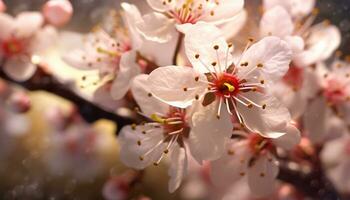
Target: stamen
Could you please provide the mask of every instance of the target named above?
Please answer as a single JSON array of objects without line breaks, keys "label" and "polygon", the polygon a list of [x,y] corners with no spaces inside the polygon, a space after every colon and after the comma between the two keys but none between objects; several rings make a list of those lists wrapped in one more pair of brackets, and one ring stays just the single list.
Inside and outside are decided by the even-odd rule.
[{"label": "stamen", "polygon": [[96,49],[98,53],[106,54],[113,57],[120,56],[122,55],[118,52],[104,49],[100,47],[99,47]]},{"label": "stamen", "polygon": [[226,107],[229,114],[232,115],[233,115],[230,109],[228,98],[225,98]]},{"label": "stamen", "polygon": [[240,95],[238,96],[244,99],[253,105],[260,108],[263,107],[259,105],[246,97],[242,95]]},{"label": "stamen", "polygon": [[217,119],[220,119],[220,114],[221,112],[222,100],[223,102],[222,98],[220,98],[217,112]]}]

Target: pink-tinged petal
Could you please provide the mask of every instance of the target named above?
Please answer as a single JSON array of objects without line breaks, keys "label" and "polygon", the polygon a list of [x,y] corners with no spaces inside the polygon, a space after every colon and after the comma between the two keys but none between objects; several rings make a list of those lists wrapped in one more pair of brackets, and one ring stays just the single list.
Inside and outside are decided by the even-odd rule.
[{"label": "pink-tinged petal", "polygon": [[136,6],[135,5],[123,2],[122,4],[121,2],[121,6],[124,12],[122,16],[127,29],[128,29],[131,38],[132,48],[133,49],[139,49],[143,42],[141,36],[137,30],[136,23],[143,20],[140,12]]},{"label": "pink-tinged petal", "polygon": [[[292,51],[287,43],[277,37],[269,36],[271,37],[266,37],[251,46],[243,55],[241,61],[238,66],[238,77],[243,78],[248,78],[253,76],[257,74],[261,74],[266,80],[264,81],[275,81],[280,79],[287,72],[292,56]],[[248,63],[248,66],[241,66],[242,63]],[[256,67],[261,66],[262,67]]]},{"label": "pink-tinged petal", "polygon": [[71,18],[73,13],[73,9],[72,5],[69,0],[50,0],[44,4],[43,9],[43,17],[44,15],[46,21],[51,24],[58,27],[64,25],[69,22]]},{"label": "pink-tinged petal", "polygon": [[350,165],[350,161],[348,158],[344,160],[341,163],[333,169],[328,170],[328,176],[337,189],[341,192],[347,193],[350,189],[350,176],[348,172],[349,172]]},{"label": "pink-tinged petal", "polygon": [[170,159],[170,166],[168,172],[168,173],[170,177],[168,188],[169,192],[172,193],[179,187],[182,181],[186,174],[188,165],[187,161],[187,157],[185,149],[180,147],[179,148],[178,143],[171,152]]},{"label": "pink-tinged petal", "polygon": [[336,26],[330,25],[330,26],[319,28],[311,28],[311,32],[309,38],[305,42],[308,47],[305,51],[301,53],[294,59],[296,63],[300,66],[307,66],[315,63],[321,61],[323,61],[329,58],[339,46],[341,41],[341,35],[339,30]]},{"label": "pink-tinged petal", "polygon": [[174,66],[168,66],[166,67],[161,67],[154,70],[149,76],[148,80],[151,91],[153,95],[154,95],[164,102],[168,104],[176,107],[185,108],[192,104],[192,102],[204,95],[204,93],[207,88],[207,84],[200,81],[202,80],[206,80],[205,75],[199,74],[190,67]]},{"label": "pink-tinged petal", "polygon": [[151,8],[159,12],[162,12],[167,11],[175,7],[175,6],[177,2],[178,1],[158,0],[147,0],[147,2]]},{"label": "pink-tinged petal", "polygon": [[163,138],[163,130],[160,128],[152,129],[154,130],[143,135],[142,131],[148,130],[150,129],[146,127],[141,125],[135,127],[131,126],[127,126],[122,129],[118,137],[118,141],[121,147],[120,154],[120,159],[126,166],[138,169],[142,169],[152,164],[158,160],[163,153],[166,148],[166,144],[162,143]]},{"label": "pink-tinged petal", "polygon": [[232,133],[232,127],[231,120],[230,116],[227,111],[222,108],[220,118],[217,118],[217,111],[218,107],[217,103],[212,103],[211,105],[204,107],[199,108],[192,116],[192,123],[191,132],[189,136],[188,142],[191,153],[197,162],[201,163],[205,160],[215,160],[219,158],[224,153],[225,149],[225,143],[230,137]]},{"label": "pink-tinged petal", "polygon": [[239,142],[231,142],[226,145],[226,151],[220,159],[211,162],[211,179],[216,186],[220,187],[224,187],[230,185],[246,175],[248,167],[249,160],[252,156],[250,152],[248,141],[244,140]]},{"label": "pink-tinged petal", "polygon": [[155,113],[167,114],[169,110],[169,105],[166,104],[162,102],[156,98],[152,95],[150,95],[150,90],[149,85],[147,79],[148,79],[148,75],[144,74],[139,74],[141,75],[136,76],[132,82],[131,86],[131,90],[134,98],[138,104],[140,106],[141,110],[145,115],[150,116]]},{"label": "pink-tinged petal", "polygon": [[248,171],[248,183],[251,190],[254,195],[261,197],[266,196],[270,194],[274,191],[275,187],[275,180],[277,176],[279,171],[278,164],[277,160],[272,156],[274,155],[266,154],[268,155],[258,157]]},{"label": "pink-tinged petal", "polygon": [[118,100],[124,97],[124,96],[129,89],[132,80],[136,75],[140,74],[140,68],[138,64],[136,62],[136,52],[135,51],[131,51],[124,53],[121,57],[119,69],[119,70],[115,79],[112,84],[111,90],[111,94],[114,99]]},{"label": "pink-tinged petal", "polygon": [[275,36],[279,37],[283,39],[284,37],[289,36],[293,33],[294,29],[294,25],[290,15],[289,14],[283,7],[279,6],[275,6],[264,13],[260,22],[260,34],[262,37],[267,36]]},{"label": "pink-tinged petal", "polygon": [[9,15],[5,13],[0,13],[0,39],[3,40],[9,38],[11,35],[15,30],[15,22],[14,18],[13,18]]},{"label": "pink-tinged petal", "polygon": [[143,16],[143,20],[136,23],[137,28],[140,34],[141,34],[147,39],[155,42],[159,42],[162,43],[167,42],[172,39],[173,34],[176,30],[174,25],[174,21],[162,14],[154,12],[151,13]]},{"label": "pink-tinged petal", "polygon": [[[325,144],[322,150],[321,155],[321,159],[325,166],[333,166],[337,165],[347,159],[348,159],[348,156],[346,151],[347,149],[347,145],[349,145],[350,143],[350,139],[348,135],[343,135],[343,136],[334,140],[328,141]],[[350,146],[348,146],[348,150],[350,150]]]},{"label": "pink-tinged petal", "polygon": [[47,50],[54,45],[57,40],[58,35],[57,31],[54,27],[50,26],[45,26],[45,27],[37,31],[35,35],[30,44],[30,52],[37,54],[43,53]]},{"label": "pink-tinged petal", "polygon": [[[282,103],[272,96],[266,94],[262,94],[257,92],[249,92],[242,95],[244,96],[262,107],[261,108],[254,106],[250,108],[247,106],[237,102],[237,107],[240,114],[242,115],[244,123],[252,132],[256,132],[265,137],[272,138],[278,138],[286,133],[286,127],[291,118],[288,109],[282,105]],[[265,107],[265,109],[262,108]]]},{"label": "pink-tinged petal", "polygon": [[308,106],[303,118],[304,122],[305,130],[306,128],[308,138],[314,143],[318,143],[322,141],[323,141],[326,136],[326,128],[329,123],[330,122],[326,119],[329,115],[329,113],[325,99],[321,98],[316,98]]},{"label": "pink-tinged petal", "polygon": [[294,126],[290,124],[288,124],[286,130],[286,134],[278,138],[276,138],[272,140],[275,145],[287,150],[290,150],[299,144],[301,138],[300,131]]},{"label": "pink-tinged petal", "polygon": [[289,12],[291,8],[290,1],[286,1],[274,0],[263,0],[263,2],[264,10],[268,10],[271,9],[276,6],[281,6]]},{"label": "pink-tinged petal", "polygon": [[17,57],[10,57],[12,58],[6,60],[5,64],[3,69],[6,74],[13,79],[17,81],[25,81],[31,78],[34,74],[37,68],[36,65],[34,65],[28,57],[24,56],[19,56]]},{"label": "pink-tinged petal", "polygon": [[1,0],[0,1],[0,12],[4,12],[6,9],[6,7],[5,3]]},{"label": "pink-tinged petal", "polygon": [[225,22],[227,22],[233,19],[239,12],[243,10],[244,4],[244,0],[220,0],[222,1],[218,1],[218,5],[216,2],[212,2],[212,4],[215,4],[211,11],[209,15],[208,15],[202,19],[204,21],[211,22],[215,24],[221,24]]},{"label": "pink-tinged petal", "polygon": [[220,29],[222,33],[226,39],[227,40],[231,39],[237,35],[242,29],[244,25],[245,25],[247,20],[248,14],[246,10],[243,10],[237,14],[233,19],[219,26]]},{"label": "pink-tinged petal", "polygon": [[100,86],[95,92],[94,90],[93,98],[93,102],[107,110],[114,111],[118,109],[121,105],[120,103],[119,103],[111,97],[110,90],[110,86],[107,84]]},{"label": "pink-tinged petal", "polygon": [[[186,54],[194,69],[202,73],[206,73],[210,71],[216,71],[220,72],[227,68],[232,64],[233,58],[230,52],[234,49],[229,47],[224,37],[219,29],[213,25],[203,22],[199,22],[189,28],[186,28],[185,38],[184,38]],[[213,67],[213,62],[215,64]]]},{"label": "pink-tinged petal", "polygon": [[284,38],[284,42],[285,40],[290,46],[293,52],[293,57],[299,53],[301,53],[304,49],[305,46],[303,38],[302,38],[298,36],[288,36]]},{"label": "pink-tinged petal", "polygon": [[40,29],[44,22],[43,17],[40,12],[22,12],[16,17],[15,22],[16,29],[15,33],[14,33],[16,37],[23,38],[30,37],[33,35]]},{"label": "pink-tinged petal", "polygon": [[290,11],[293,17],[297,18],[301,18],[310,14],[313,10],[315,8],[316,0],[293,0],[291,1],[290,2],[291,7]]}]

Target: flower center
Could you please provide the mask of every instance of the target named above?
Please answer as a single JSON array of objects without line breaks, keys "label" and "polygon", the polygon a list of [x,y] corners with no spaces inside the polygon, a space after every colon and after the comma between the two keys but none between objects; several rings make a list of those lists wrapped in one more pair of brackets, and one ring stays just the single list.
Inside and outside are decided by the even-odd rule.
[{"label": "flower center", "polygon": [[15,39],[17,38],[12,38],[7,40],[2,43],[2,49],[6,57],[8,57],[19,54],[24,51],[24,45],[22,41]]},{"label": "flower center", "polygon": [[224,97],[231,96],[235,96],[238,94],[240,87],[240,83],[238,79],[235,75],[227,73],[223,73],[219,75],[218,78],[213,81],[213,86],[212,86],[215,91],[215,93],[216,95],[221,97],[226,96]]},{"label": "flower center", "polygon": [[261,136],[258,134],[251,134],[248,139],[249,139],[249,146],[251,150],[255,155],[265,153],[268,151],[272,151],[274,148],[274,146],[270,139],[265,138]]},{"label": "flower center", "polygon": [[296,91],[297,90],[299,90],[302,86],[304,78],[304,69],[293,65],[291,65],[289,69],[283,78],[284,83],[285,83]]},{"label": "flower center", "polygon": [[346,91],[346,85],[340,81],[335,79],[331,79],[327,81],[326,86],[323,90],[323,94],[329,103],[333,104],[333,105],[342,103],[347,100],[348,97]]}]

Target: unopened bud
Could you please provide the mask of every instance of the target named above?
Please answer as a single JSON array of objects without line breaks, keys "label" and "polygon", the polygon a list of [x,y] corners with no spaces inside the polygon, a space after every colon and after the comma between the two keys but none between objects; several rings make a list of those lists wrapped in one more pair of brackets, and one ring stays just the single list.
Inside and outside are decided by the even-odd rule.
[{"label": "unopened bud", "polygon": [[62,26],[69,22],[72,16],[73,12],[73,8],[71,3],[67,0],[49,0],[49,1],[45,3],[42,10],[43,16],[44,16],[46,21],[51,24],[58,27]]},{"label": "unopened bud", "polygon": [[25,92],[13,92],[10,96],[8,100],[8,104],[11,110],[15,111],[13,112],[23,113],[27,112],[31,107],[31,103],[30,98]]},{"label": "unopened bud", "polygon": [[5,3],[1,0],[0,1],[0,12],[4,12],[6,9],[6,7]]}]

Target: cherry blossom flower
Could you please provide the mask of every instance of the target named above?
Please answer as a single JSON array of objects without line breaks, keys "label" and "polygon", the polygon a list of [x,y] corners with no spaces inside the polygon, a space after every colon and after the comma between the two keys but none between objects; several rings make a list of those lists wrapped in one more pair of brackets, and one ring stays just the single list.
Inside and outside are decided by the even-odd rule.
[{"label": "cherry blossom flower", "polygon": [[52,175],[63,176],[71,176],[80,181],[88,181],[100,174],[103,170],[104,163],[99,154],[105,144],[107,138],[106,138],[96,130],[94,128],[90,127],[83,123],[77,123],[63,130],[53,130],[52,134],[49,135],[48,146],[49,148],[46,155],[46,159],[49,171]]},{"label": "cherry blossom flower", "polygon": [[[148,87],[147,80],[148,75],[139,75],[134,80],[132,86],[132,92],[142,111],[142,114],[151,121],[136,125],[127,126],[122,129],[119,137],[119,141],[121,146],[121,161],[128,166],[138,169],[142,169],[152,164],[157,166],[164,157],[169,154],[170,166],[168,173],[170,177],[169,186],[169,191],[174,192],[179,186],[186,173],[188,160],[187,154],[191,153],[199,163],[206,159],[217,159],[223,153],[224,149],[223,145],[224,141],[221,136],[226,134],[228,136],[232,129],[228,126],[221,128],[215,128],[211,129],[212,135],[202,139],[199,134],[204,127],[193,128],[191,118],[200,118],[205,117],[198,113],[192,117],[192,109],[177,108],[168,105],[160,101],[153,96]],[[223,126],[225,122],[221,120],[216,120],[212,122],[218,127]],[[207,117],[208,122],[214,118]]]},{"label": "cherry blossom flower", "polygon": [[[206,111],[200,111],[203,115],[209,118],[216,116],[218,120],[227,117],[225,121],[230,122],[230,118],[235,116],[241,125],[247,126],[250,130],[260,133],[265,136],[274,138],[283,135],[285,131],[286,122],[290,120],[290,115],[287,109],[275,98],[267,93],[265,89],[269,87],[283,76],[288,69],[292,53],[287,43],[276,37],[267,37],[252,45],[248,44],[246,49],[243,53],[238,61],[234,62],[231,53],[233,46],[227,43],[220,33],[219,29],[214,26],[204,23],[196,23],[192,28],[188,28],[185,38],[185,47],[187,56],[193,67],[194,68],[179,66],[168,66],[155,69],[150,75],[148,79],[152,93],[158,98],[168,104],[176,107],[185,108],[194,102],[200,100],[204,107],[210,105],[212,109],[206,109]],[[193,119],[194,126],[202,127],[203,132],[211,131],[211,129],[218,128],[203,118]]]},{"label": "cherry blossom flower", "polygon": [[0,59],[3,64],[3,69],[6,74],[17,81],[24,81],[30,78],[36,70],[36,64],[40,64],[40,57],[51,44],[55,36],[55,30],[51,27],[47,26],[42,29],[43,19],[40,13],[36,12],[24,12],[19,14],[16,18],[14,18],[4,13],[0,13],[0,29],[2,30],[0,34]]},{"label": "cherry blossom flower", "polygon": [[73,13],[73,9],[72,5],[69,0],[49,0],[44,4],[43,9],[43,17],[44,15],[46,21],[55,26],[62,26],[66,24],[71,18]]},{"label": "cherry blossom flower", "polygon": [[[144,41],[135,29],[135,23],[141,16],[136,6],[123,2],[122,7],[125,12],[123,18],[126,28],[118,27],[113,37],[101,29],[100,29],[86,36],[84,47],[73,51],[63,57],[66,62],[72,66],[80,69],[89,70],[93,70],[97,69],[101,78],[99,81],[94,80],[93,84],[100,82],[106,83],[100,88],[99,94],[110,94],[114,100],[118,100],[124,97],[130,86],[131,80],[137,75],[146,70],[144,66],[138,62],[142,60],[141,56],[163,64],[170,62],[169,56],[165,55],[167,51],[165,53],[157,55],[151,48],[166,48],[171,49],[174,42],[170,42],[165,44],[157,44]],[[83,80],[87,80],[87,77],[83,76]]]},{"label": "cherry blossom flower", "polygon": [[307,9],[306,7],[313,5],[315,1],[282,1],[284,2],[267,0],[265,3],[267,8],[260,22],[260,35],[265,36],[270,35],[279,37],[289,43],[293,50],[293,58],[290,69],[280,82],[273,90],[274,93],[289,109],[294,120],[299,117],[304,113],[308,100],[315,95],[316,90],[312,87],[314,79],[313,71],[305,67],[320,61],[322,61],[328,58],[340,44],[340,34],[338,29],[334,26],[330,26],[326,23],[322,23],[311,27],[315,16],[315,12],[308,19],[300,18],[296,18],[292,15],[299,12],[299,16],[303,13],[303,9],[309,10],[308,15],[312,9]]},{"label": "cherry blossom flower", "polygon": [[[148,39],[159,42],[166,42],[172,39],[172,35],[175,30],[175,25],[180,30],[182,29],[181,25],[186,24],[195,24],[196,22],[203,21],[218,25],[235,19],[236,16],[243,10],[244,2],[243,0],[175,0],[147,0],[148,3],[155,12],[150,13],[145,15],[142,20],[139,21],[137,26],[140,33]],[[240,15],[237,17],[241,17],[245,18],[245,16]],[[230,27],[237,28],[232,26]]]},{"label": "cherry blossom flower", "polygon": [[318,87],[319,91],[306,110],[303,118],[307,135],[313,143],[317,143],[325,141],[327,139],[338,137],[343,134],[349,132],[348,127],[350,120],[349,112],[350,106],[349,102],[350,98],[350,68],[349,64],[342,61],[336,61],[331,65],[331,69],[327,69],[323,62],[317,65],[315,72],[318,76]]},{"label": "cherry blossom flower", "polygon": [[327,142],[324,147],[321,153],[322,162],[325,164],[326,170],[328,176],[334,184],[337,189],[341,192],[346,193],[350,192],[350,188],[349,175],[348,170],[350,166],[350,162],[349,158],[350,152],[350,139],[348,135],[344,135],[335,140]]},{"label": "cherry blossom flower", "polygon": [[233,139],[227,143],[227,153],[223,155],[223,157],[211,163],[212,171],[211,177],[214,183],[219,186],[229,184],[242,178],[243,177],[247,177],[249,187],[253,194],[260,196],[265,196],[271,194],[274,190],[275,180],[279,172],[278,163],[275,155],[278,147],[287,150],[291,149],[300,142],[300,134],[298,129],[292,125],[288,124],[286,131],[288,133],[278,138],[263,138],[260,134],[252,133],[248,133],[243,130],[235,130],[233,133]]},{"label": "cherry blossom flower", "polygon": [[292,48],[296,54],[293,58],[293,62],[299,67],[304,67],[328,59],[340,44],[341,37],[339,29],[335,26],[329,24],[329,21],[325,21],[314,25],[313,23],[318,13],[318,9],[314,9],[315,0],[309,0],[305,1],[297,0],[283,1],[269,0],[265,0],[264,4],[266,11],[263,16],[260,25],[260,30],[262,35],[275,35],[283,38],[291,44]]}]

